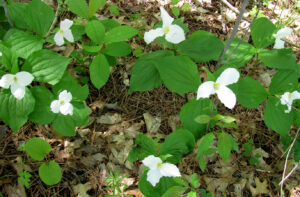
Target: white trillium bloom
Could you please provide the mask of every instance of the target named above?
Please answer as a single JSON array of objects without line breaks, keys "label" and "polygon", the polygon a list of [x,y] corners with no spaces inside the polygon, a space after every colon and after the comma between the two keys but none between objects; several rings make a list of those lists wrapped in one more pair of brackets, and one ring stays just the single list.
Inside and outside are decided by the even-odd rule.
[{"label": "white trillium bloom", "polygon": [[277,32],[277,33],[273,35],[276,38],[274,47],[272,48],[279,49],[284,48],[284,43],[286,43],[282,40],[280,40],[286,36],[291,34],[293,30],[290,28],[286,27],[281,29]]},{"label": "white trillium bloom", "polygon": [[34,77],[28,72],[22,71],[15,74],[16,75],[10,74],[4,74],[0,80],[0,87],[7,89],[10,87],[11,92],[16,99],[21,100],[25,95],[26,90],[25,87],[29,85],[33,81]]},{"label": "white trillium bloom", "polygon": [[281,104],[283,105],[287,105],[288,109],[284,111],[286,112],[284,113],[289,113],[291,111],[293,100],[300,99],[300,93],[297,91],[295,91],[291,93],[289,92],[285,92],[281,97]]},{"label": "white trillium bloom", "polygon": [[175,19],[171,17],[163,7],[160,7],[162,21],[163,23],[162,28],[159,28],[153,29],[147,32],[145,32],[144,37],[145,42],[148,44],[155,40],[158,37],[164,36],[165,34],[165,39],[169,42],[176,44],[177,44],[185,40],[185,36],[184,31],[179,25],[172,24],[172,23],[174,20]]},{"label": "white trillium bloom", "polygon": [[71,31],[70,28],[73,24],[73,21],[69,20],[70,19],[66,19],[60,22],[60,27],[59,31],[55,34],[54,39],[55,43],[59,46],[63,45],[64,43],[64,38],[70,42],[74,42],[74,39]]},{"label": "white trillium bloom", "polygon": [[147,181],[148,181],[154,186],[158,183],[161,177],[179,177],[181,176],[179,170],[176,165],[168,163],[162,163],[162,160],[158,157],[156,157],[152,155],[151,155],[147,157],[142,161],[144,165],[150,168],[150,169],[147,174]]},{"label": "white trillium bloom", "polygon": [[227,87],[229,85],[237,82],[240,76],[239,72],[234,68],[226,68],[221,74],[216,81],[217,82],[209,81],[205,82],[200,85],[197,92],[197,99],[202,98],[209,98],[210,95],[217,94],[217,95],[220,100],[227,108],[231,109],[235,106],[236,102],[236,97],[232,90]]},{"label": "white trillium bloom", "polygon": [[0,56],[2,56],[2,52],[0,52]]},{"label": "white trillium bloom", "polygon": [[64,90],[59,95],[59,99],[57,100],[52,101],[50,107],[52,112],[55,113],[59,113],[59,112],[63,114],[64,115],[73,115],[73,105],[70,103],[72,99],[72,95],[71,93]]}]

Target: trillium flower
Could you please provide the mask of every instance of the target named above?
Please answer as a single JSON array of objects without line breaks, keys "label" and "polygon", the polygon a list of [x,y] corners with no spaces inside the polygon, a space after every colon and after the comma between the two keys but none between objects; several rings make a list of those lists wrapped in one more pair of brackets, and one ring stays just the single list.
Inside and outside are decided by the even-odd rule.
[{"label": "trillium flower", "polygon": [[185,40],[184,30],[178,25],[172,24],[172,23],[174,20],[175,19],[171,17],[163,7],[160,7],[162,22],[163,23],[162,28],[159,28],[153,29],[147,32],[145,32],[144,37],[145,42],[148,44],[150,43],[158,37],[164,36],[165,34],[165,39],[169,42],[176,44],[177,44]]},{"label": "trillium flower", "polygon": [[21,100],[25,95],[25,87],[29,85],[33,81],[34,77],[28,72],[22,71],[15,74],[16,75],[10,74],[4,74],[0,80],[0,87],[7,89],[10,87],[11,92],[16,99]]},{"label": "trillium flower", "polygon": [[282,40],[281,39],[288,35],[290,35],[292,33],[292,29],[287,27],[280,29],[277,33],[273,35],[276,38],[274,47],[272,48],[279,49],[284,48],[284,43],[286,43]]},{"label": "trillium flower", "polygon": [[147,181],[148,181],[154,186],[158,183],[161,177],[179,177],[181,176],[179,170],[176,165],[168,163],[162,163],[162,160],[158,157],[156,157],[152,155],[151,155],[147,157],[142,161],[144,165],[150,168],[150,169],[147,173]]},{"label": "trillium flower", "polygon": [[231,109],[235,106],[236,102],[236,97],[232,90],[227,87],[229,85],[237,82],[240,76],[239,72],[234,68],[226,68],[221,74],[216,81],[217,82],[209,81],[205,82],[200,85],[197,92],[197,99],[202,98],[209,98],[210,95],[217,94],[217,95],[220,100],[227,108]]},{"label": "trillium flower", "polygon": [[291,93],[289,92],[285,92],[281,97],[281,104],[283,105],[287,105],[288,109],[284,111],[286,112],[284,113],[289,113],[291,111],[293,100],[300,99],[300,93],[297,91],[295,91]]},{"label": "trillium flower", "polygon": [[2,56],[2,52],[0,50],[0,56]]},{"label": "trillium flower", "polygon": [[70,42],[74,42],[74,39],[71,31],[70,28],[73,24],[73,21],[69,20],[70,19],[66,19],[60,22],[60,27],[59,31],[55,34],[54,39],[55,43],[59,46],[63,45],[64,43],[64,38]]},{"label": "trillium flower", "polygon": [[72,99],[72,95],[71,93],[64,90],[59,95],[59,99],[57,100],[52,101],[50,107],[52,112],[55,113],[59,113],[59,112],[64,115],[73,115],[73,105],[70,103]]}]

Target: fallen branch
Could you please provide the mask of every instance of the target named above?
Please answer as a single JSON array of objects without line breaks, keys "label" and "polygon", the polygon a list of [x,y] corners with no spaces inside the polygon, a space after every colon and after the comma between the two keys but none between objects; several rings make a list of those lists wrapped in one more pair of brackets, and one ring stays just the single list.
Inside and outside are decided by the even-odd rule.
[{"label": "fallen branch", "polygon": [[56,24],[59,12],[60,6],[59,2],[57,2],[57,8],[55,13],[55,17],[50,27],[48,33],[47,31],[46,37],[48,37],[55,26],[55,24]]}]

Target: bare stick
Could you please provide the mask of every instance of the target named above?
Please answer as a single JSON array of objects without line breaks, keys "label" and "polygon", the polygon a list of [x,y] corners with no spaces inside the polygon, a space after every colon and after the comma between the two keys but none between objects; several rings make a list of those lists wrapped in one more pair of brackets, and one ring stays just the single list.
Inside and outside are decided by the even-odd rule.
[{"label": "bare stick", "polygon": [[[233,6],[226,0],[221,0],[223,3],[236,13],[239,14],[240,14],[239,10]],[[247,18],[245,16],[241,16],[244,17],[242,18],[248,21],[249,22]]]},{"label": "bare stick", "polygon": [[60,5],[57,1],[57,9],[55,13],[55,17],[50,27],[48,33],[47,31],[46,37],[48,37],[55,26],[55,25],[57,21],[58,16],[60,7]]},{"label": "bare stick", "polygon": [[282,181],[278,184],[281,185],[295,172],[300,165],[300,162],[298,162],[295,166],[290,172],[287,176],[284,176],[286,177],[282,180],[280,180]]},{"label": "bare stick", "polygon": [[6,15],[9,23],[11,27],[15,27],[14,26],[12,22],[11,18],[7,9],[7,7],[4,0],[1,0],[1,2],[2,4]]}]

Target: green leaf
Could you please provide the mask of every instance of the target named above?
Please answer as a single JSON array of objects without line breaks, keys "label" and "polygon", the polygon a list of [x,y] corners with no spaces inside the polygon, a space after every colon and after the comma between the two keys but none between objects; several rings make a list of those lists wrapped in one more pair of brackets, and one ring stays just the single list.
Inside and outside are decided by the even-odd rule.
[{"label": "green leaf", "polygon": [[273,34],[276,29],[275,25],[268,19],[264,17],[256,19],[251,27],[251,36],[255,46],[257,47],[255,48],[265,48],[272,44],[274,41]]},{"label": "green leaf", "polygon": [[68,2],[68,6],[72,13],[76,14],[86,19],[90,18],[89,17],[89,9],[87,4],[85,0],[69,0]]},{"label": "green leaf", "polygon": [[200,183],[198,179],[198,175],[195,173],[190,177],[190,181],[191,185],[195,188],[198,188],[200,185]]},{"label": "green leaf", "polygon": [[49,153],[51,151],[51,147],[48,142],[47,142],[43,139],[36,137],[32,138],[30,138],[25,144],[25,150],[28,155],[33,159],[37,161],[41,161],[44,159],[44,155]]},{"label": "green leaf", "polygon": [[39,50],[42,49],[43,45],[43,40],[39,37],[29,33],[23,32],[18,32],[20,33],[16,33],[11,36],[10,37],[8,41],[11,47],[11,50],[15,52],[18,56],[26,59],[26,58],[34,52]]},{"label": "green leaf", "polygon": [[188,188],[188,187],[177,186],[173,186],[169,188],[162,196],[163,197],[175,197],[179,196],[178,197],[182,195]]},{"label": "green leaf", "polygon": [[222,63],[225,63],[230,56],[230,60],[226,63],[229,64],[231,64],[236,66],[236,68],[239,68],[245,65],[251,60],[253,56],[256,52],[256,49],[250,44],[244,41],[241,41],[241,44],[237,47],[239,48],[235,49],[238,44],[239,44],[240,40],[239,38],[235,38],[231,43],[227,51],[226,52],[224,57]]},{"label": "green leaf", "polygon": [[190,191],[187,195],[187,197],[197,197],[197,195],[196,191]]},{"label": "green leaf", "polygon": [[271,68],[284,69],[286,69],[297,70],[296,65],[296,58],[291,48],[283,48],[283,49],[263,50],[259,52],[259,56],[258,56],[265,65]]},{"label": "green leaf", "polygon": [[296,72],[292,70],[279,70],[272,78],[272,80],[269,89],[270,94],[282,94],[288,91],[290,91],[290,92],[296,88],[298,84],[298,80],[299,74]]},{"label": "green leaf", "polygon": [[98,51],[100,51],[101,50],[103,46],[101,45],[97,46],[83,45],[82,47],[84,51],[85,52],[92,53],[96,53],[97,55]]},{"label": "green leaf", "polygon": [[199,156],[201,157],[197,158],[199,163],[199,166],[203,173],[205,171],[206,165],[206,161],[203,156]]},{"label": "green leaf", "polygon": [[106,20],[101,20],[101,23],[105,26],[105,30],[108,31],[109,31],[114,28],[120,26],[120,24],[116,21],[112,19],[104,19]]},{"label": "green leaf", "polygon": [[184,3],[182,6],[182,10],[185,12],[189,11],[192,7],[192,5],[188,3]]},{"label": "green leaf", "polygon": [[103,41],[105,34],[105,28],[103,24],[100,21],[94,20],[90,21],[89,20],[85,27],[85,30],[88,36],[94,43],[99,44]]},{"label": "green leaf", "polygon": [[202,137],[198,148],[197,155],[197,159],[201,157],[203,156],[201,155],[203,155],[205,151],[207,151],[212,144],[214,139],[214,134],[211,132]]},{"label": "green leaf", "polygon": [[131,38],[137,34],[138,32],[138,30],[132,27],[125,25],[123,26],[119,26],[115,27],[109,31],[107,35],[105,36],[104,41],[107,44],[115,42],[119,42],[124,41]]},{"label": "green leaf", "polygon": [[42,37],[46,35],[54,19],[55,15],[52,9],[46,4],[40,0],[32,0],[27,6],[24,15],[24,19],[30,28],[37,33]]},{"label": "green leaf", "polygon": [[159,86],[163,83],[161,79],[158,71],[155,65],[158,63],[154,60],[164,57],[173,55],[173,51],[163,50],[159,50],[154,52],[146,54],[142,56],[136,61],[131,70],[130,87],[130,92],[137,91],[145,91],[150,90]]},{"label": "green leaf", "polygon": [[[141,148],[143,152],[144,154],[145,152],[145,157],[149,155],[152,155],[157,156],[157,151],[154,143],[152,139],[146,136],[141,133],[139,133],[135,140],[135,144],[141,147]],[[145,158],[141,158],[139,159],[143,159]]]},{"label": "green leaf", "polygon": [[182,42],[178,45],[178,52],[182,55],[186,55],[190,57],[194,60],[199,63],[207,62],[213,60],[217,60],[220,55],[222,51],[224,46],[222,42],[214,35],[208,32],[201,30],[192,34],[189,38]]},{"label": "green leaf", "polygon": [[[211,105],[211,101],[208,99],[201,99],[197,100],[193,99],[188,102],[189,103],[184,104],[180,112],[180,119],[183,125],[183,128],[188,130],[192,132],[196,140],[197,140],[203,135],[206,130],[207,124],[200,124],[195,121],[196,120],[194,119],[200,115],[210,115]],[[217,113],[215,109],[213,111],[213,115]],[[212,120],[210,126],[213,126],[214,122]]]},{"label": "green leaf", "polygon": [[209,115],[207,115],[203,114],[205,115],[200,115],[195,118],[195,121],[200,124],[208,124],[210,122],[211,118]]},{"label": "green leaf", "polygon": [[19,28],[20,29],[28,29],[28,26],[25,21],[24,16],[25,11],[27,6],[27,4],[19,2],[13,2],[8,5],[7,6],[8,11],[12,21],[15,27]]},{"label": "green leaf", "polygon": [[195,141],[194,137],[190,131],[183,129],[177,129],[167,136],[161,148],[160,153],[162,155],[164,155],[169,154],[173,156],[167,158],[166,160],[172,163],[178,163],[180,162],[183,155],[188,153],[193,149],[195,145]]},{"label": "green leaf", "polygon": [[104,54],[115,57],[119,57],[126,56],[130,54],[132,50],[131,46],[128,43],[124,42],[115,42],[107,45],[103,51]]},{"label": "green leaf", "polygon": [[175,4],[179,3],[179,0],[172,0],[171,4],[173,5],[177,5]]},{"label": "green leaf", "polygon": [[35,100],[31,93],[29,89],[26,88],[25,96],[20,100],[17,99],[11,94],[10,89],[2,89],[0,93],[0,119],[12,129],[15,133],[27,122],[29,114],[34,110],[35,102]]},{"label": "green leaf", "polygon": [[84,85],[84,86],[79,85],[75,78],[71,76],[69,72],[65,72],[62,78],[59,83],[58,83],[52,87],[53,92],[57,95],[59,95],[60,92],[64,90],[66,90],[72,94],[72,100],[81,101],[85,100],[88,97],[89,91],[88,85]]},{"label": "green leaf", "polygon": [[171,11],[172,9],[172,12],[176,18],[178,18],[180,14],[180,11],[178,7],[172,7]]},{"label": "green leaf", "polygon": [[224,161],[226,162],[227,160],[230,155],[231,149],[232,149],[230,137],[228,134],[223,131],[221,131],[223,132],[218,135],[218,144],[217,142],[218,150],[219,154]]},{"label": "green leaf", "polygon": [[1,41],[0,42],[0,51],[2,52],[1,61],[2,65],[6,67],[6,69],[10,71],[10,73],[14,74],[18,72],[19,70],[18,60],[18,56],[14,53],[16,52],[10,51],[12,50]]},{"label": "green leaf", "polygon": [[94,86],[99,89],[106,83],[109,77],[110,73],[109,65],[107,61],[105,56],[102,54],[98,54],[93,60],[90,66],[90,78]]},{"label": "green leaf", "polygon": [[118,17],[120,15],[119,10],[117,5],[111,5],[109,8],[110,13],[113,14],[117,15]]},{"label": "green leaf", "polygon": [[63,75],[70,61],[70,59],[66,57],[59,55],[59,54],[47,49],[42,49],[31,54],[26,60],[24,65],[23,70],[30,72],[35,77],[35,81],[51,83],[49,84],[54,85],[59,82]]},{"label": "green leaf", "polygon": [[156,67],[165,85],[172,91],[179,94],[183,94],[196,91],[201,83],[201,80],[198,71],[197,65],[189,58],[185,56],[169,56],[167,57],[161,58],[157,60],[156,59],[157,63]]},{"label": "green leaf", "polygon": [[247,108],[254,108],[258,106],[266,99],[268,95],[264,87],[257,81],[249,77],[244,77],[246,78],[241,79],[238,84],[237,98],[240,104],[243,106]]},{"label": "green leaf", "polygon": [[89,17],[90,18],[92,18],[95,13],[96,13],[99,8],[105,6],[106,2],[106,0],[90,0],[89,3],[88,11]]},{"label": "green leaf", "polygon": [[54,185],[60,182],[60,181],[62,177],[62,172],[60,167],[59,164],[54,161],[50,161],[48,164],[44,163],[39,167],[39,175],[43,182],[48,185]]},{"label": "green leaf", "polygon": [[279,99],[275,97],[271,96],[268,101],[265,108],[264,115],[264,121],[267,127],[268,127],[273,130],[282,135],[287,135],[291,127],[293,118],[293,113],[287,113],[283,112],[287,109],[287,105],[282,105]]}]

